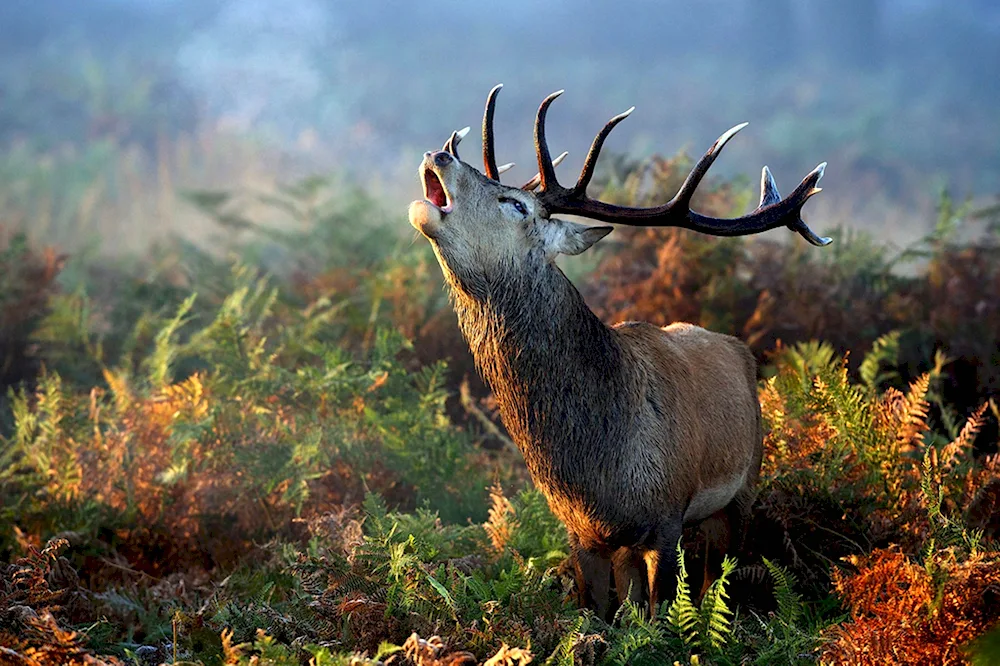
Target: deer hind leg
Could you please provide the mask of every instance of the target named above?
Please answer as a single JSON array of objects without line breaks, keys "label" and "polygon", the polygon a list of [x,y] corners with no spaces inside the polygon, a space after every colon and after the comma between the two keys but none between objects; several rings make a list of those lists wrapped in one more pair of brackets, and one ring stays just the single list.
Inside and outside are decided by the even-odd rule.
[{"label": "deer hind leg", "polygon": [[643,555],[647,569],[647,577],[651,615],[655,616],[659,605],[672,600],[676,592],[677,575],[678,571],[676,549],[683,532],[682,521],[679,517],[675,520],[667,523],[663,523],[657,531],[654,539]]},{"label": "deer hind leg", "polygon": [[571,546],[573,550],[578,595],[578,599],[581,606],[593,609],[598,616],[607,620],[610,607],[611,558],[602,555],[582,548],[571,535]]},{"label": "deer hind leg", "polygon": [[646,567],[641,552],[634,548],[623,547],[618,549],[612,557],[614,577],[618,599],[622,605],[627,600],[637,604],[641,604],[648,585],[645,576]]},{"label": "deer hind leg", "polygon": [[752,506],[756,498],[756,490],[752,487],[746,486],[740,489],[724,510],[726,515],[730,535],[729,539],[731,552],[740,552],[744,549],[746,536],[752,516]]},{"label": "deer hind leg", "polygon": [[727,553],[734,554],[743,550],[747,530],[750,521],[752,504],[756,495],[752,488],[743,487],[724,508],[704,521],[701,526],[706,545],[704,578],[700,594],[704,596],[713,581],[721,575],[723,559]]},{"label": "deer hind leg", "polygon": [[728,524],[729,520],[726,507],[703,520],[699,528],[704,540],[705,551],[702,583],[699,593],[699,598],[703,597],[713,582],[722,574],[722,562],[730,544],[731,531]]}]

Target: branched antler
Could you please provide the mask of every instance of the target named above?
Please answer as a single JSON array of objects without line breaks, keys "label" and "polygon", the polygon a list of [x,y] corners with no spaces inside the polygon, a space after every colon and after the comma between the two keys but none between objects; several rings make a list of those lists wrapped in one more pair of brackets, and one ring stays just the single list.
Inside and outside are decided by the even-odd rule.
[{"label": "branched antler", "polygon": [[[594,139],[577,182],[571,189],[560,185],[555,174],[555,166],[565,157],[565,153],[552,160],[545,136],[545,119],[549,106],[564,91],[558,91],[545,98],[538,109],[534,132],[539,174],[522,187],[527,190],[539,188],[536,195],[549,214],[568,213],[602,221],[635,226],[681,227],[716,236],[733,236],[750,235],[785,226],[801,235],[812,244],[822,246],[831,243],[833,239],[816,235],[801,218],[802,207],[809,198],[822,190],[817,186],[826,166],[825,162],[809,173],[787,198],[782,199],[769,169],[765,166],[762,171],[760,204],[757,209],[744,216],[730,219],[709,217],[691,210],[690,204],[693,194],[727,142],[748,123],[742,123],[725,132],[698,161],[672,200],[658,207],[642,208],[613,205],[587,197],[586,190],[593,176],[601,149],[613,128],[633,111],[634,107],[610,119]],[[493,126],[496,98],[501,86],[496,86],[489,94],[483,124],[483,150],[486,175],[497,180],[502,171],[496,167]],[[446,147],[456,143],[454,134]]]}]

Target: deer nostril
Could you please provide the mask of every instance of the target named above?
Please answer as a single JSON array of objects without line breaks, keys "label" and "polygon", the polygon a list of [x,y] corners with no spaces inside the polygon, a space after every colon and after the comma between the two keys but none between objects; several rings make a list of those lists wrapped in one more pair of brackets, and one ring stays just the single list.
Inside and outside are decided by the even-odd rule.
[{"label": "deer nostril", "polygon": [[443,167],[451,163],[454,159],[449,153],[442,151],[438,151],[434,156],[434,161],[439,167]]}]

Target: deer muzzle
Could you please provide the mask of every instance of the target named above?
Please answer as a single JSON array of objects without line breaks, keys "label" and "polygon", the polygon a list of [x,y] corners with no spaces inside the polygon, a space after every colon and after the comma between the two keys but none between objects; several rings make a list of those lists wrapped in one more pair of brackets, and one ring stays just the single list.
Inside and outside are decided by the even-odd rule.
[{"label": "deer muzzle", "polygon": [[438,151],[433,153],[426,152],[418,171],[423,188],[424,199],[412,202],[409,208],[409,219],[412,226],[429,238],[436,237],[437,231],[445,216],[453,210],[453,201],[446,185],[448,172],[456,167],[456,159],[446,152]]},{"label": "deer muzzle", "polygon": [[445,186],[445,172],[454,165],[455,160],[451,155],[443,151],[425,153],[423,162],[420,169],[425,200],[445,214],[451,212],[453,205],[450,195]]}]

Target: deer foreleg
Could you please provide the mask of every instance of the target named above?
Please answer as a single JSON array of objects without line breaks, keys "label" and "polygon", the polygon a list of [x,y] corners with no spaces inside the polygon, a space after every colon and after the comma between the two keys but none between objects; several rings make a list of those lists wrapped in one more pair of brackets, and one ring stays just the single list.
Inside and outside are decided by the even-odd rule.
[{"label": "deer foreleg", "polygon": [[597,615],[603,619],[608,620],[608,614],[610,607],[610,595],[611,559],[598,553],[586,550],[571,536],[570,540],[575,562],[576,578],[580,604],[594,610]]}]

